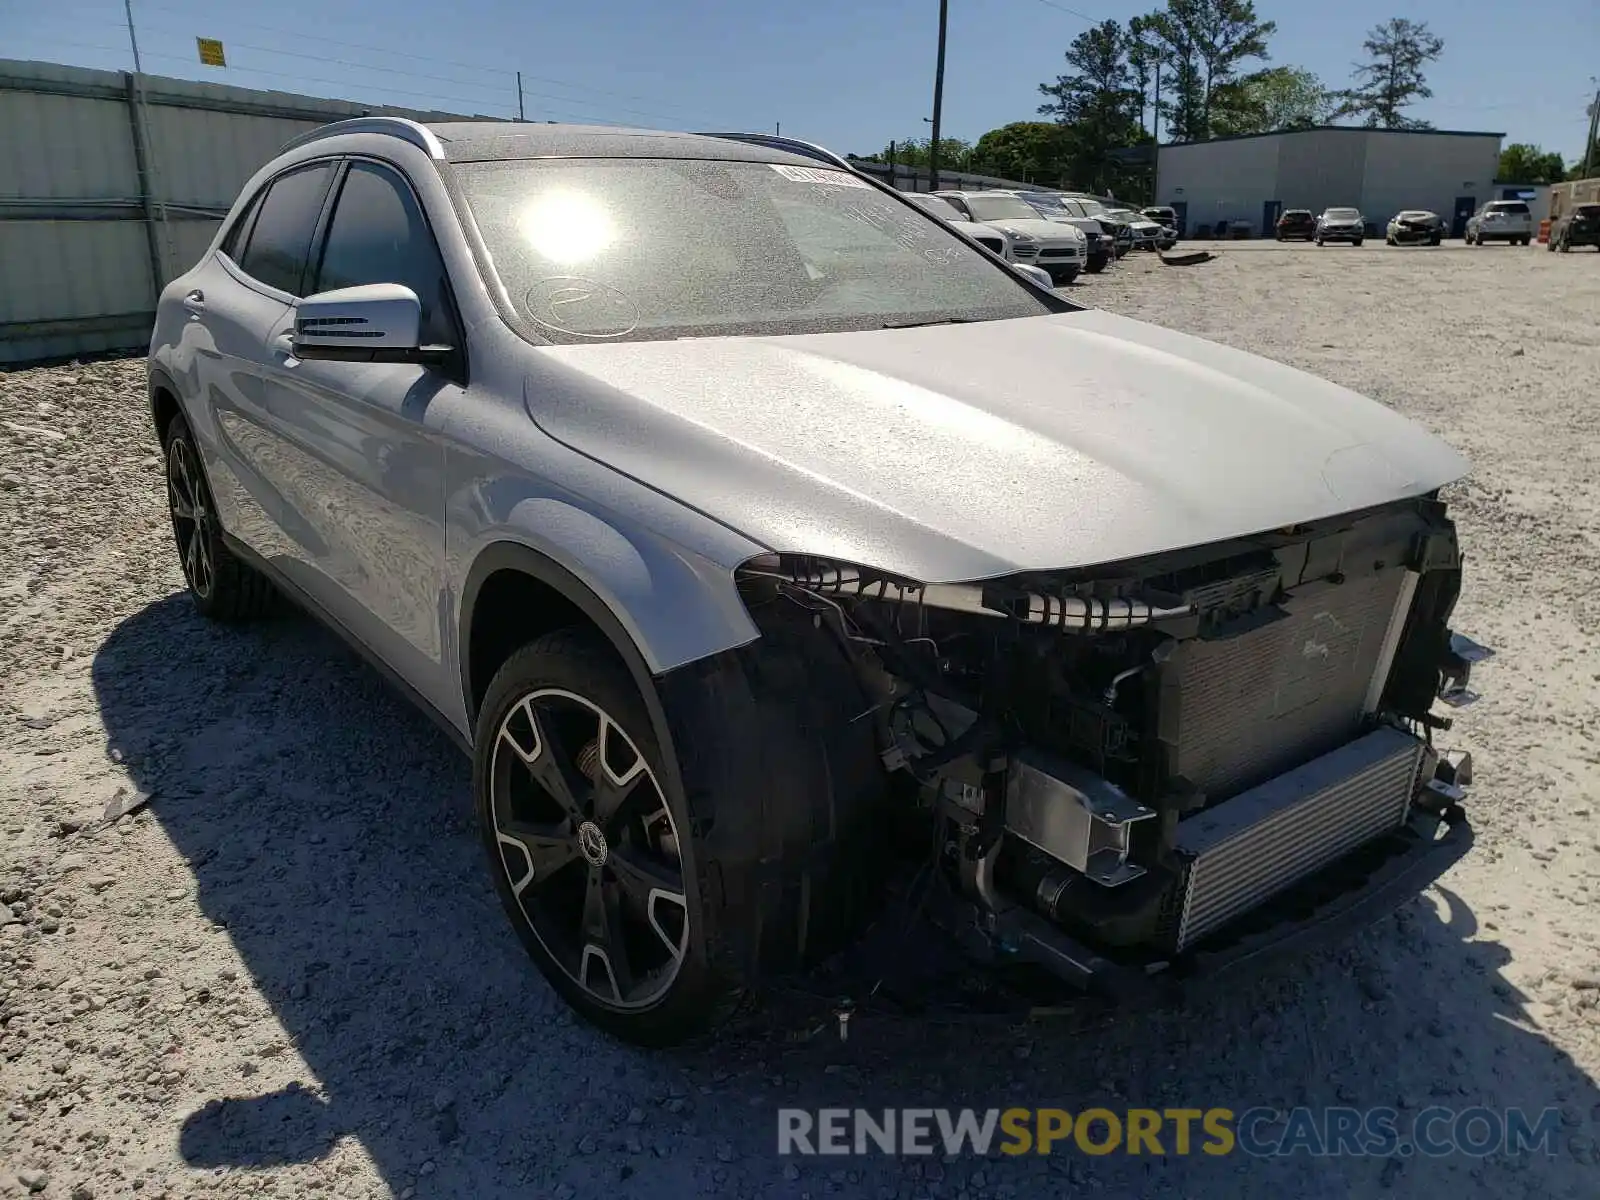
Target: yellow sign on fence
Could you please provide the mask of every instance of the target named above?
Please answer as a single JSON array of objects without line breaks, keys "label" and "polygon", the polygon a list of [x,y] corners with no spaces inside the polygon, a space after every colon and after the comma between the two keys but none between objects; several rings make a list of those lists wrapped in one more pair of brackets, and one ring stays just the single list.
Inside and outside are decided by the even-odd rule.
[{"label": "yellow sign on fence", "polygon": [[220,67],[226,67],[223,43],[219,40],[201,37],[196,37],[200,63],[204,65]]}]

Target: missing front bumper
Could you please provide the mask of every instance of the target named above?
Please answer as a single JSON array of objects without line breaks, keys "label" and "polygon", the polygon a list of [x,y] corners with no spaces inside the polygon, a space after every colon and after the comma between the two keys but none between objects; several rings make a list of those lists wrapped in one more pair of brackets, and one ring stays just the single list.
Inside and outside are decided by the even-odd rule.
[{"label": "missing front bumper", "polygon": [[950,896],[939,920],[972,953],[989,963],[1024,962],[1036,965],[1074,989],[1129,1002],[1152,1001],[1191,982],[1214,978],[1242,965],[1292,954],[1299,956],[1341,941],[1378,921],[1424,891],[1472,849],[1474,832],[1459,806],[1451,804],[1436,813],[1417,808],[1405,824],[1348,853],[1180,955],[1152,959],[1112,958],[1082,942],[1036,913],[1017,906],[995,914],[981,914],[975,906]]}]

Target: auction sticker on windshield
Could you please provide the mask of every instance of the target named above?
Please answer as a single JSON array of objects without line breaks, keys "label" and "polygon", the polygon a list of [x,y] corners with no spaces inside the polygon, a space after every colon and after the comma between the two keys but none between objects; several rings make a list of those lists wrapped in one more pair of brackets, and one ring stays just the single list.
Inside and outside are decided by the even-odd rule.
[{"label": "auction sticker on windshield", "polygon": [[816,183],[865,189],[869,186],[865,181],[841,171],[820,168],[800,167],[783,164],[769,164],[774,171],[794,182]]}]

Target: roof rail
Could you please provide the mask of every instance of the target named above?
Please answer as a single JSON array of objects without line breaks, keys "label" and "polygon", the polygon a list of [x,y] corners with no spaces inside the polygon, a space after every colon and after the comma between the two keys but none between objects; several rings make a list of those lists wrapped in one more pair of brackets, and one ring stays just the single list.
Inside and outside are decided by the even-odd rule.
[{"label": "roof rail", "polygon": [[824,162],[840,169],[854,172],[854,168],[846,159],[823,147],[807,141],[762,133],[746,133],[717,132],[713,133],[701,133],[697,135],[745,142],[785,151]]},{"label": "roof rail", "polygon": [[401,138],[422,149],[433,159],[443,160],[445,156],[442,144],[436,135],[424,125],[407,118],[384,116],[364,116],[338,121],[320,126],[296,137],[280,148],[280,153],[326,138],[347,134],[364,133],[385,134]]}]

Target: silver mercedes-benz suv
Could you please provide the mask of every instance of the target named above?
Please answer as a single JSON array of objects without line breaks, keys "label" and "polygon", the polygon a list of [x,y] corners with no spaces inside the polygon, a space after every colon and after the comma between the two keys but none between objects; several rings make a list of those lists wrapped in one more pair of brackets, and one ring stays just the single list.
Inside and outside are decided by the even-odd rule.
[{"label": "silver mercedes-benz suv", "polygon": [[1465,850],[1467,762],[1434,749],[1435,702],[1471,699],[1467,675],[1482,650],[1448,632],[1462,563],[1438,489],[1465,470],[1454,452],[1391,410],[1281,364],[1070,303],[824,150],[766,137],[464,122],[343,121],[300,137],[252,177],[202,259],[162,293],[148,363],[174,536],[193,603],[204,616],[233,622],[287,594],[370,658],[472,756],[473,788],[489,865],[509,919],[552,986],[587,1018],[644,1043],[673,1042],[727,1013],[740,995],[846,945],[929,851],[898,858],[907,825],[930,848],[918,910],[981,960],[1035,962],[1076,986],[1119,990],[1251,958],[1366,919],[1433,877]]}]

